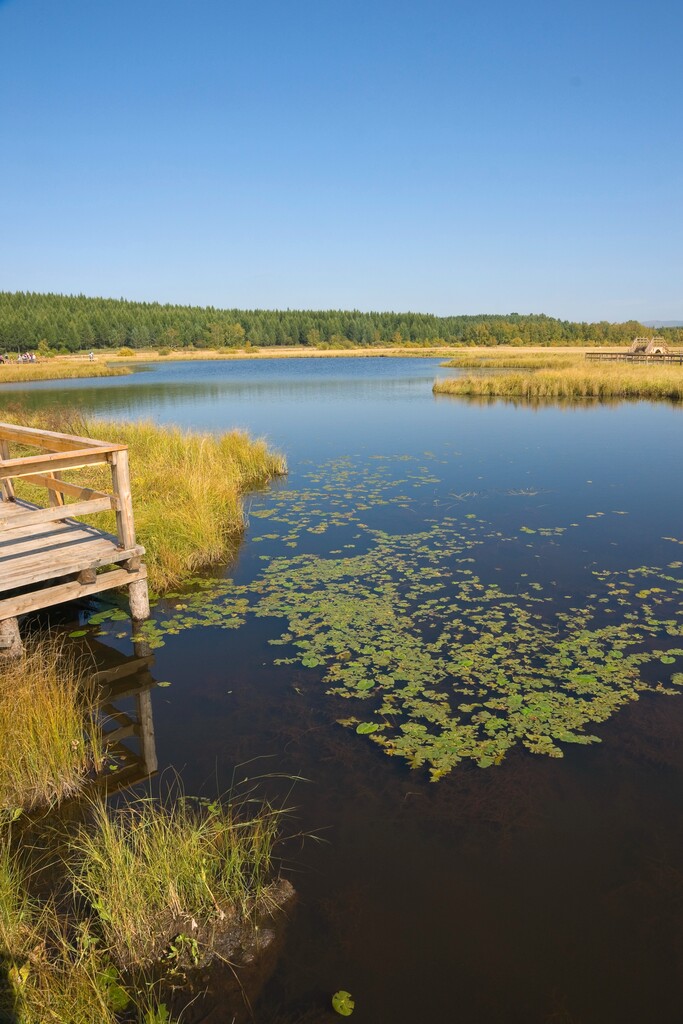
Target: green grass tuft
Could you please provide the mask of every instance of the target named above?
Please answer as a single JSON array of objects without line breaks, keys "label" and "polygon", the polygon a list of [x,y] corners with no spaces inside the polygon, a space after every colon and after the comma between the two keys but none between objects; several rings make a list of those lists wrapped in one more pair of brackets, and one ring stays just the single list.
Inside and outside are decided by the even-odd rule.
[{"label": "green grass tuft", "polygon": [[[172,426],[164,427],[151,423],[87,422],[64,413],[50,419],[44,415],[25,418],[21,414],[11,417],[15,421],[80,436],[92,436],[129,446],[131,484],[137,540],[147,549],[145,558],[151,587],[157,594],[181,584],[202,569],[225,559],[246,526],[242,498],[245,493],[263,486],[287,470],[285,457],[270,450],[264,440],[254,440],[245,431],[235,430],[217,435],[182,430]],[[107,492],[111,492],[111,476],[105,467],[92,467],[64,473],[64,479]],[[45,490],[17,481],[17,494],[39,504],[45,504]],[[117,529],[113,512],[86,517],[89,524],[112,533]]]},{"label": "green grass tuft", "polygon": [[96,704],[87,684],[84,665],[78,662],[72,652],[56,640],[44,638],[30,643],[20,658],[0,663],[0,809],[30,808],[58,803],[77,793],[90,769],[101,762],[101,735],[96,725]]},{"label": "green grass tuft", "polygon": [[73,878],[75,890],[88,901],[98,915],[107,948],[120,966],[143,965],[158,958],[169,938],[179,932],[191,932],[192,924],[236,914],[243,918],[263,895],[271,879],[273,850],[276,839],[279,813],[263,805],[255,817],[245,817],[230,804],[215,802],[206,806],[178,796],[163,802],[144,798],[112,812],[101,800],[93,804],[93,827],[81,828],[72,842],[77,864]]},{"label": "green grass tuft", "polygon": [[681,401],[683,397],[683,367],[676,365],[584,363],[560,369],[521,373],[498,373],[485,376],[468,376],[435,381],[433,393],[461,396],[482,396],[516,398],[535,400],[550,398],[573,399],[639,399]]}]

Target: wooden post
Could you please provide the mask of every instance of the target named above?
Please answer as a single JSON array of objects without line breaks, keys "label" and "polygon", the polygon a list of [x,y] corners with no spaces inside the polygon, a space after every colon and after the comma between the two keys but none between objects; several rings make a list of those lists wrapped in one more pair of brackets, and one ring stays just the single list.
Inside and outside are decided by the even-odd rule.
[{"label": "wooden post", "polygon": [[129,594],[129,601],[131,612],[131,616],[134,621],[141,621],[150,618],[150,607],[147,581],[144,579],[131,583],[128,588]]},{"label": "wooden post", "polygon": [[[1,481],[0,491],[1,493],[0,500],[11,501],[15,498],[13,483],[11,478],[6,478]],[[8,441],[4,439],[0,439],[0,460],[4,460],[9,459],[10,455]]]},{"label": "wooden post", "polygon": [[20,635],[18,622],[18,618],[8,618],[0,621],[0,660],[8,660],[13,658],[17,658],[22,654],[23,646]]},{"label": "wooden post", "polygon": [[121,548],[127,549],[135,546],[135,537],[132,500],[130,484],[128,453],[126,449],[111,454],[112,478],[114,495],[118,499],[116,515],[118,540]]},{"label": "wooden post", "polygon": [[[51,489],[48,489],[49,504],[53,507],[59,507],[64,505],[65,503],[64,495],[59,491]],[[49,477],[48,478],[55,480],[57,479],[54,473],[45,474]]]},{"label": "wooden post", "polygon": [[[125,549],[135,547],[135,537],[133,511],[127,449],[112,453],[111,458],[113,489],[117,502],[116,518],[119,546]],[[129,584],[129,601],[133,620],[139,621],[149,618],[150,610],[147,580],[139,580]],[[132,571],[138,567],[133,560],[125,567]]]}]

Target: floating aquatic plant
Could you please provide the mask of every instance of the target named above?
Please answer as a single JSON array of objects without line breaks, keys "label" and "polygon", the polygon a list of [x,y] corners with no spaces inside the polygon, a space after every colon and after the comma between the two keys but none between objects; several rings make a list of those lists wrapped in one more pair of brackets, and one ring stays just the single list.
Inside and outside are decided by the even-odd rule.
[{"label": "floating aquatic plant", "polygon": [[[287,626],[272,643],[284,649],[276,664],[298,664],[311,671],[311,686],[322,685],[331,697],[348,702],[349,714],[337,712],[338,721],[414,767],[425,766],[436,780],[459,764],[472,763],[484,768],[499,764],[514,746],[552,757],[563,757],[564,745],[598,743],[595,727],[644,692],[678,693],[683,673],[667,673],[683,656],[674,641],[683,635],[681,562],[620,570],[586,569],[585,592],[536,576],[534,555],[546,545],[573,544],[570,524],[520,525],[507,537],[477,513],[447,514],[430,498],[435,518],[425,518],[423,505],[415,533],[393,533],[383,527],[387,506],[413,509],[406,495],[407,483],[432,491],[435,479],[430,466],[418,466],[399,478],[390,459],[361,463],[342,458],[309,474],[305,491],[277,491],[251,512],[269,531],[256,538],[269,551],[252,583],[239,585],[229,580],[197,580],[195,592],[162,602],[143,631],[152,646],[160,646],[167,636],[198,626],[238,629],[249,616],[282,618]],[[521,554],[526,572],[492,578],[490,550]],[[107,611],[91,620],[105,628],[119,614]],[[606,514],[595,511],[583,529],[594,529]],[[292,544],[300,553],[284,552]]]}]

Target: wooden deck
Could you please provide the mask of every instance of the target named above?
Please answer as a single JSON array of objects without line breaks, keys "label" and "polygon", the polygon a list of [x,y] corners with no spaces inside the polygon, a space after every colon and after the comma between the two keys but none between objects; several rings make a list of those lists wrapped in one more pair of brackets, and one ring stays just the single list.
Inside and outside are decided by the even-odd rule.
[{"label": "wooden deck", "polygon": [[[123,586],[129,587],[134,618],[148,616],[146,569],[142,561],[144,550],[135,539],[126,447],[80,437],[0,423],[0,622],[37,610]],[[95,490],[77,483],[75,470],[102,464],[110,467],[112,485],[111,492]],[[109,510],[116,512],[117,536],[111,535],[73,518]],[[45,489],[48,503],[45,507],[21,499],[15,492],[21,480]],[[42,454],[26,455],[26,448],[39,448]],[[13,454],[9,445],[17,446],[21,454]],[[69,482],[61,477],[63,471],[69,471]]]},{"label": "wooden deck", "polygon": [[659,354],[660,355],[653,354],[622,352],[587,352],[585,355],[586,360],[593,361],[618,361],[634,363],[663,364],[676,364],[683,365],[683,354],[679,353]]}]

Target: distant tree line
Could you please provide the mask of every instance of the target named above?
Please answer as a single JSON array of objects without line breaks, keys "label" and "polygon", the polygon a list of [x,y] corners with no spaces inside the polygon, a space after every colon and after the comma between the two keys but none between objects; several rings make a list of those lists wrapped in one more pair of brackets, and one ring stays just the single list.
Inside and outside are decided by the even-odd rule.
[{"label": "distant tree line", "polygon": [[[0,292],[0,351],[53,350],[72,351],[95,348],[210,348],[254,346],[365,347],[391,344],[429,346],[443,344],[490,346],[503,344],[543,346],[556,345],[622,345],[653,332],[634,320],[623,323],[575,323],[537,314],[480,315],[439,317],[428,314],[383,312],[286,310],[245,310],[135,302],[120,300],[22,292]],[[667,328],[659,332],[674,344],[683,342],[683,328]]]}]

